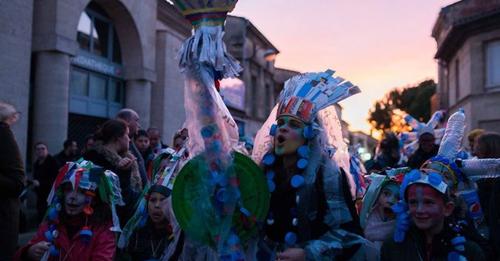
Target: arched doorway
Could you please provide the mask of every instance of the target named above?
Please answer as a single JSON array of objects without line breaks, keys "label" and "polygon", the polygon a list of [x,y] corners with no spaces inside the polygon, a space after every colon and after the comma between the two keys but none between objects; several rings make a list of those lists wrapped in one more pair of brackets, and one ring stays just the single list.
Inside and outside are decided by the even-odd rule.
[{"label": "arched doorway", "polygon": [[77,29],[77,42],[79,47],[76,56],[71,58],[69,97],[68,138],[77,140],[81,144],[86,135],[94,132],[98,126],[108,119],[114,117],[119,110],[124,107],[125,95],[121,49],[114,24],[107,12],[96,3],[92,1],[87,6],[80,16]]}]

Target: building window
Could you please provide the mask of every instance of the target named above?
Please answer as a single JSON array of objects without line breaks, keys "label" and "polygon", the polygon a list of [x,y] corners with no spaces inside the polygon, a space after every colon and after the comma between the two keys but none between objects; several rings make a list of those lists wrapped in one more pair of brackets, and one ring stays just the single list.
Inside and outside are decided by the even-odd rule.
[{"label": "building window", "polygon": [[500,87],[500,40],[487,43],[486,48],[486,88],[496,87]]},{"label": "building window", "polygon": [[117,63],[121,63],[121,59],[120,48],[115,29],[111,20],[104,10],[94,3],[92,1],[81,15],[77,29],[77,41],[81,50],[88,53],[108,60]]},{"label": "building window", "polygon": [[122,80],[99,73],[80,68],[76,66],[71,66],[70,83],[70,112],[79,114],[105,118],[111,118],[123,107],[124,101],[124,88]]},{"label": "building window", "polygon": [[81,15],[77,29],[77,41],[79,46],[79,50],[76,56],[71,59],[72,66],[71,66],[69,91],[70,95],[70,113],[95,117],[108,118],[112,118],[124,106],[125,94],[124,81],[122,78],[122,71],[120,47],[113,23],[105,11],[98,5],[92,1]]}]

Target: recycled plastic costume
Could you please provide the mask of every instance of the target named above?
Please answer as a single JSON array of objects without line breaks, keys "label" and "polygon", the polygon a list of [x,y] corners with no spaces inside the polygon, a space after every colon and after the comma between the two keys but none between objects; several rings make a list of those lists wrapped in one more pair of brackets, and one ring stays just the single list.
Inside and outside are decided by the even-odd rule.
[{"label": "recycled plastic costume", "polygon": [[340,170],[334,158],[334,152],[338,156],[345,151],[339,145],[342,141],[340,125],[333,104],[359,92],[359,88],[339,77],[333,77],[333,71],[329,70],[321,73],[307,73],[293,77],[287,81],[278,102],[256,137],[254,150],[252,157],[265,169],[268,186],[272,193],[270,208],[264,227],[264,234],[260,243],[259,260],[272,260],[283,257],[288,251],[303,252],[307,260],[334,260],[343,252],[345,258],[359,258],[363,251],[356,251],[367,241],[358,235],[347,230],[346,224],[353,223],[353,215],[355,211],[347,175]]},{"label": "recycled plastic costume", "polygon": [[[123,205],[119,183],[118,176],[112,172],[101,168],[88,161],[83,161],[76,162],[68,162],[61,169],[53,185],[48,198],[49,207],[44,221],[40,226],[36,234],[27,245],[18,250],[16,254],[16,260],[27,260],[30,249],[38,244],[46,244],[48,248],[41,257],[41,260],[113,260],[115,249],[115,233],[121,231],[115,205]],[[75,193],[79,196],[73,197],[69,193]]]},{"label": "recycled plastic costume", "polygon": [[193,25],[193,35],[184,42],[180,51],[180,68],[185,77],[185,101],[186,119],[185,126],[189,131],[188,151],[191,158],[176,177],[172,193],[172,204],[176,218],[186,235],[185,254],[181,259],[192,260],[251,260],[255,247],[251,239],[257,236],[257,223],[263,221],[267,212],[269,201],[269,194],[264,176],[257,165],[249,158],[233,150],[238,144],[238,128],[218,92],[219,80],[229,77],[236,77],[242,69],[234,58],[227,54],[223,41],[223,27],[226,16],[236,5],[237,0],[215,0],[211,1],[177,0],[173,3]]},{"label": "recycled plastic costume", "polygon": [[419,121],[410,115],[404,112],[396,111],[396,114],[400,114],[408,125],[412,128],[412,132],[404,132],[399,135],[401,145],[403,146],[403,152],[406,157],[409,157],[416,152],[419,148],[419,140],[420,136],[426,133],[432,134],[435,139],[435,143],[439,144],[445,132],[445,128],[436,129],[439,123],[443,120],[445,116],[445,112],[442,110],[440,110],[435,112],[427,123],[424,123]]},{"label": "recycled plastic costume", "polygon": [[125,226],[117,244],[118,248],[125,249],[125,253],[120,260],[178,260],[182,252],[184,236],[175,218],[171,205],[171,194],[173,186],[173,182],[186,149],[185,146],[177,151],[170,149],[162,150],[152,163],[153,168],[152,185],[145,188],[137,209],[132,217]]}]

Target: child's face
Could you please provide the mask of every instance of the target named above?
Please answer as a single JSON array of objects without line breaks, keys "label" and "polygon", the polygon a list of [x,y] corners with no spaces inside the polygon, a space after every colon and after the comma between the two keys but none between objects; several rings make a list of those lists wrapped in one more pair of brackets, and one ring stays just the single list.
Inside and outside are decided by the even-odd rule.
[{"label": "child's face", "polygon": [[69,216],[74,216],[79,214],[82,213],[84,206],[85,208],[85,204],[87,201],[87,197],[81,189],[73,190],[71,186],[66,186],[63,191],[64,191],[64,208],[66,212]]},{"label": "child's face", "polygon": [[441,194],[436,190],[427,185],[419,184],[413,184],[408,189],[408,198],[409,212],[412,219],[419,230],[430,231],[437,233],[440,231],[443,225],[445,217],[451,215],[453,208],[453,203],[449,202],[445,202]]},{"label": "child's face", "polygon": [[399,199],[399,186],[395,183],[391,182],[387,184],[382,188],[377,201],[377,204],[381,211],[385,219],[393,218],[393,214],[392,207]]},{"label": "child's face", "polygon": [[166,213],[167,211],[167,199],[164,195],[157,192],[152,192],[148,200],[148,213],[152,221],[156,224],[160,224],[166,221],[167,219]]}]

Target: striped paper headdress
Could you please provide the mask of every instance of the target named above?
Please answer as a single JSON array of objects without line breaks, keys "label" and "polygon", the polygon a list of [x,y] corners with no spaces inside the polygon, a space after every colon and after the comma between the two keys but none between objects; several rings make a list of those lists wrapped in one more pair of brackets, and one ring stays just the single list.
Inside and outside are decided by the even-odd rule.
[{"label": "striped paper headdress", "polygon": [[312,123],[316,118],[317,112],[350,96],[360,92],[358,87],[340,77],[333,77],[334,71],[330,69],[321,73],[306,73],[295,76],[285,82],[285,86],[279,97],[279,104],[277,116],[286,115],[291,115],[297,117],[306,123]]}]

